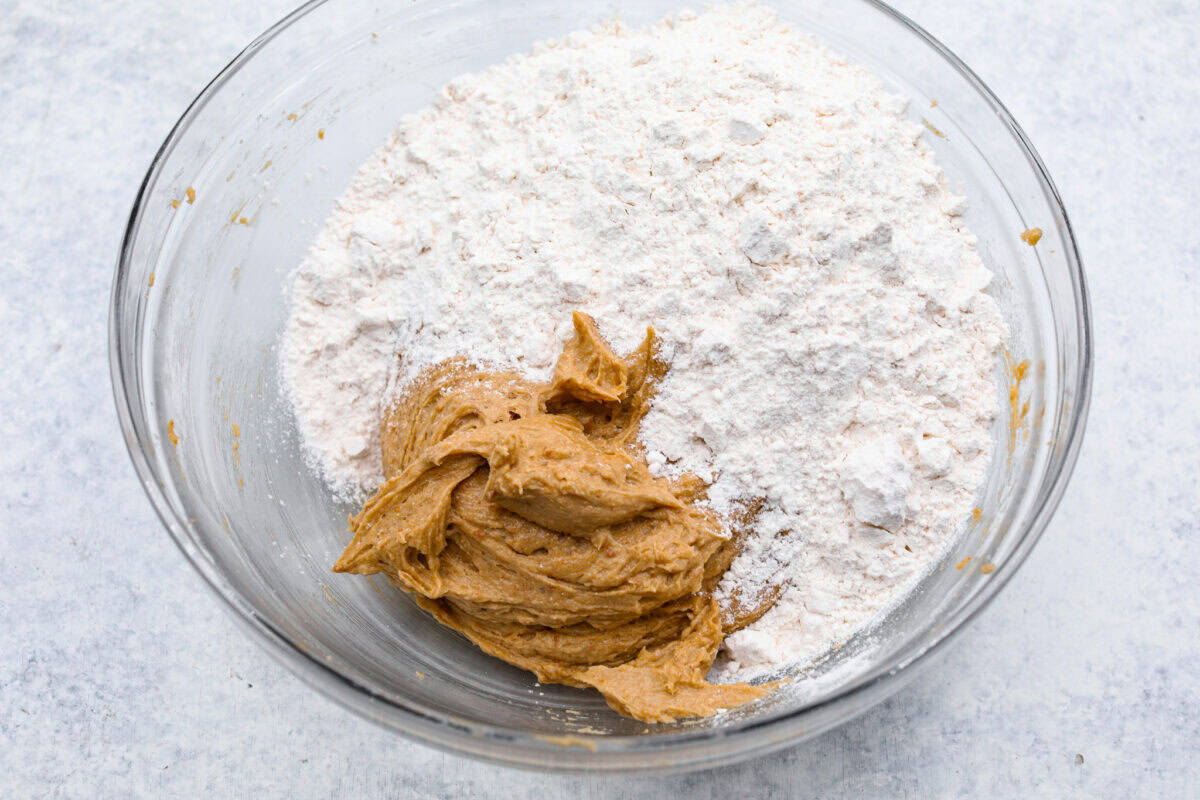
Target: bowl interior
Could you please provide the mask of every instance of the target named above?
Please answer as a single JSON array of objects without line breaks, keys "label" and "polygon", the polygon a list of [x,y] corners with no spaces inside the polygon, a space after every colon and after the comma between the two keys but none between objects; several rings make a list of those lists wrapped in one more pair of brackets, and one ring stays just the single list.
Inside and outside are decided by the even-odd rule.
[{"label": "bowl interior", "polygon": [[[970,199],[968,218],[1012,329],[1011,353],[1033,365],[1019,395],[1031,408],[1010,449],[1010,416],[1003,413],[995,428],[998,455],[977,503],[984,511],[915,592],[883,621],[761,703],[712,719],[650,727],[615,715],[593,692],[537,684],[529,674],[483,655],[467,641],[431,620],[384,580],[331,574],[330,567],[348,539],[345,517],[356,509],[336,503],[306,463],[277,373],[277,340],[286,318],[286,280],[358,167],[407,113],[424,105],[444,81],[618,12],[631,24],[646,24],[678,9],[677,0],[591,4],[543,1],[400,5],[335,0],[304,9],[259,40],[202,95],[167,142],[147,180],[129,233],[114,297],[115,353],[132,448],[168,526],[206,578],[295,668],[384,723],[413,733],[439,726],[459,745],[475,736],[553,752],[563,742],[618,749],[667,747],[782,720],[913,660],[970,612],[1025,555],[1056,496],[1083,409],[1087,346],[1074,246],[1056,197],[1006,116],[967,74],[898,18],[868,3],[778,2],[781,15],[872,70],[911,100],[910,115],[931,125],[930,139],[952,186]],[[954,566],[967,555],[998,566],[992,575]],[[1045,234],[1037,248],[1022,243],[1019,233],[1037,225]],[[792,737],[831,723],[811,721],[789,729]],[[1004,364],[996,364],[1003,388],[1009,386]],[[571,750],[572,757],[593,758],[590,749]],[[1007,387],[996,403],[1008,405]]]}]

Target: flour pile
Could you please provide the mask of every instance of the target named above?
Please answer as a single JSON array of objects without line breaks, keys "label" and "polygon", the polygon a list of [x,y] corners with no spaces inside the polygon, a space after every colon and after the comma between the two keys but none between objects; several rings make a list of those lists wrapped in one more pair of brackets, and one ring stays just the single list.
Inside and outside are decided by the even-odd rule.
[{"label": "flour pile", "polygon": [[555,41],[447,85],[428,108],[404,118],[391,140],[364,165],[295,275],[281,367],[306,444],[327,481],[344,498],[359,499],[382,480],[378,426],[384,395],[432,364],[460,355],[488,369],[518,370],[535,380],[547,379],[576,309],[593,315],[618,352],[630,352],[653,324],[670,367],[641,431],[650,464],[659,475],[695,473],[711,483],[708,502],[724,516],[757,509],[751,533],[718,591],[723,602],[749,601],[782,588],[777,604],[760,621],[726,639],[719,675],[740,679],[818,656],[884,611],[941,551],[967,517],[992,454],[991,425],[1000,405],[992,370],[1008,333],[962,215],[965,200],[951,194],[903,99],[887,92],[879,80],[758,7],[738,5],[682,14],[641,30],[614,22]]}]

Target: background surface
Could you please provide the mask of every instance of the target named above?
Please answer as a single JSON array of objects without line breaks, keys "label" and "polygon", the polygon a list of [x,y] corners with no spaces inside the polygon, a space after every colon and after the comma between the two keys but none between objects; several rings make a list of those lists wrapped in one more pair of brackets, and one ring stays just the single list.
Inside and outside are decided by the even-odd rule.
[{"label": "background surface", "polygon": [[290,9],[293,0],[0,0],[0,637],[0,796],[41,797],[389,795],[399,797],[631,798],[636,797],[1200,797],[1200,586],[1195,551],[1200,523],[1200,4],[1164,0],[999,2],[903,0],[898,5],[969,63],[1006,103],[1039,149],[1060,189],[1079,238],[1094,303],[1097,359],[1091,419],[1075,476],[1055,520],[1019,575],[941,662],[888,702],[834,732],[784,753],[723,770],[666,778],[548,777],[485,766],[395,738],[338,708],[286,673],[235,628],[166,536],[136,481],[118,431],[109,383],[105,319],[112,271],[130,203],[154,152],[188,102],[243,45]]}]

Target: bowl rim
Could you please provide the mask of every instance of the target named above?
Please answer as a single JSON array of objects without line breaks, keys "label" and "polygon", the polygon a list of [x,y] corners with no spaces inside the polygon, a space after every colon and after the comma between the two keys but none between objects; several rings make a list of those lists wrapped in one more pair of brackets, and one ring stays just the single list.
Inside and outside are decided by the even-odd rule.
[{"label": "bowl rim", "polygon": [[[186,516],[170,503],[149,454],[148,428],[137,412],[140,373],[134,360],[127,375],[125,354],[139,352],[138,340],[126,341],[120,329],[134,246],[141,227],[149,194],[161,174],[165,160],[194,118],[245,63],[283,31],[331,0],[308,0],[257,36],[211,79],[181,114],[157,151],[138,189],[121,242],[109,301],[109,353],[111,380],[120,429],[137,476],[158,517],[181,552],[234,619],[278,662],[326,697],[385,728],[418,741],[496,764],[556,772],[605,771],[661,772],[723,765],[790,746],[850,719],[896,691],[960,635],[1009,582],[1043,534],[1066,489],[1079,454],[1090,405],[1093,370],[1093,336],[1090,301],[1076,239],[1060,195],[1039,154],[1004,104],[962,60],[923,28],[881,0],[856,0],[895,21],[939,54],[983,98],[1021,148],[1054,212],[1072,285],[1079,340],[1075,353],[1080,369],[1071,390],[1075,405],[1063,434],[1060,463],[1011,556],[998,566],[986,585],[930,635],[925,645],[896,662],[847,684],[829,696],[765,720],[748,720],[727,726],[653,736],[629,735],[575,735],[561,739],[441,717],[381,694],[314,656],[257,611],[246,597],[233,587],[188,538]],[[820,726],[801,728],[802,717],[860,696],[875,699]],[[697,752],[693,759],[663,758],[735,735],[755,734],[743,746],[717,754]],[[396,712],[405,718],[399,722],[385,715]]]}]

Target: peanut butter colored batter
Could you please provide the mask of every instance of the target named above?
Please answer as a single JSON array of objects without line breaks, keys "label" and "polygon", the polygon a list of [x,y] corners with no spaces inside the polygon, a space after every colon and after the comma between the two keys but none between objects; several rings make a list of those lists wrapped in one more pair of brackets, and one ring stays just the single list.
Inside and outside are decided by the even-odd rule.
[{"label": "peanut butter colored batter", "polygon": [[704,679],[726,631],[711,591],[735,554],[714,515],[694,504],[704,490],[698,479],[669,482],[652,476],[636,448],[636,432],[664,366],[654,358],[654,331],[627,360],[615,355],[586,314],[574,314],[575,338],[565,346],[550,384],[534,384],[515,374],[482,372],[452,360],[425,372],[386,414],[382,426],[385,483],[351,522],[354,538],[333,569],[367,575],[382,572],[444,624],[463,633],[487,653],[534,672],[541,681],[597,688],[616,711],[650,723],[706,715],[756,699],[775,687],[709,683]]}]

